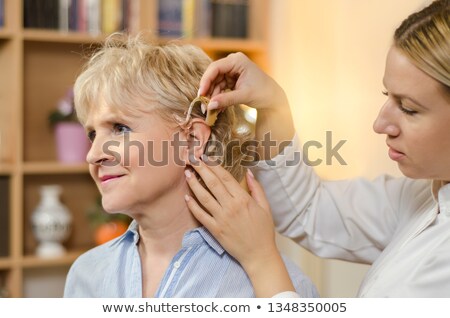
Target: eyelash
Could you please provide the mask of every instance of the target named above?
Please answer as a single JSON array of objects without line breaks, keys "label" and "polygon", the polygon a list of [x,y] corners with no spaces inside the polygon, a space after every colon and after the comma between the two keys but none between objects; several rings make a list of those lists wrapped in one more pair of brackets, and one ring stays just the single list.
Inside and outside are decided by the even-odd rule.
[{"label": "eyelash", "polygon": [[[114,133],[119,134],[128,133],[132,130],[127,126],[122,124],[116,123],[114,124],[113,125],[113,129]],[[92,142],[93,142],[96,136],[96,131],[92,130],[94,131],[89,131],[87,134],[88,139]],[[126,131],[123,131],[124,130]]]},{"label": "eyelash", "polygon": [[[403,112],[405,114],[411,116],[415,115],[417,112],[418,111],[409,110],[403,107],[403,106],[400,102],[399,106],[399,110]],[[387,91],[382,91],[382,94],[386,96],[390,96],[389,95]]]},{"label": "eyelash", "polygon": [[[128,133],[132,130],[127,126],[122,124],[117,123],[113,125],[113,130],[118,133],[122,134],[123,133]],[[122,131],[122,129],[125,129],[125,131]]]},{"label": "eyelash", "polygon": [[87,136],[91,143],[94,141],[96,134],[96,132],[94,131],[89,131],[87,134]]}]

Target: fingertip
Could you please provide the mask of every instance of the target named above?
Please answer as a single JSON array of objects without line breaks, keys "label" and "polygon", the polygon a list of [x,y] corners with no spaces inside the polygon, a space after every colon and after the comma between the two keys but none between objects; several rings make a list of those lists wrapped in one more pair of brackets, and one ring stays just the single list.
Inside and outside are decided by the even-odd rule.
[{"label": "fingertip", "polygon": [[213,101],[212,101],[209,103],[208,104],[207,108],[210,110],[214,110],[219,108],[219,103],[215,100]]},{"label": "fingertip", "polygon": [[200,85],[200,86],[197,93],[197,97],[201,96],[205,94],[205,91],[204,86]]}]

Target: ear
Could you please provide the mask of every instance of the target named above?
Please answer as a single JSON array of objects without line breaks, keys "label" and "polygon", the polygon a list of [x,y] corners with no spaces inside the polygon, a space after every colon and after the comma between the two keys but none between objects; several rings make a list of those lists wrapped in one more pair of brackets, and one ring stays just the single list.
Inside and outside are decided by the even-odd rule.
[{"label": "ear", "polygon": [[206,124],[204,120],[198,119],[199,120],[194,119],[188,131],[187,142],[188,140],[188,146],[185,155],[185,162],[190,162],[188,157],[194,155],[195,158],[200,158],[204,153],[206,144],[210,138],[211,132],[211,128]]}]

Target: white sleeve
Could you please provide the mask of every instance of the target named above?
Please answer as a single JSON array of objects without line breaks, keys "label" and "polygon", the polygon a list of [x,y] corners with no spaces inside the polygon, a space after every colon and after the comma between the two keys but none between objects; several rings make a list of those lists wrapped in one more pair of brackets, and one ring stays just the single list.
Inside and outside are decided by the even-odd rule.
[{"label": "white sleeve", "polygon": [[398,226],[408,218],[431,194],[429,182],[383,176],[371,181],[361,178],[352,180],[332,181],[322,181],[310,166],[304,163],[301,157],[300,143],[296,135],[289,146],[280,154],[271,161],[260,161],[252,170],[264,189],[269,200],[277,229],[281,234],[291,238],[320,257],[334,258],[371,264],[390,241]]},{"label": "white sleeve", "polygon": [[286,292],[281,292],[271,297],[274,298],[301,298],[301,296],[295,292],[291,291],[284,291]]}]

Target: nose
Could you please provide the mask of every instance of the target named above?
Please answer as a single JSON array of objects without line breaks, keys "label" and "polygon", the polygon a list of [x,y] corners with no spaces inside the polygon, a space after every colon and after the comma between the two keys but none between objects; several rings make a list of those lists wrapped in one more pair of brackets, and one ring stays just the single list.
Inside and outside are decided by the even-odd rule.
[{"label": "nose", "polygon": [[400,133],[400,129],[396,121],[397,117],[395,113],[395,109],[394,105],[392,105],[390,100],[387,100],[380,110],[378,115],[376,119],[373,124],[373,129],[376,133],[381,134],[385,134],[391,137],[397,137]]},{"label": "nose", "polygon": [[107,165],[113,163],[115,159],[114,152],[110,149],[111,144],[109,143],[115,142],[110,140],[106,140],[100,136],[97,135],[93,141],[86,157],[87,163],[94,165]]}]

